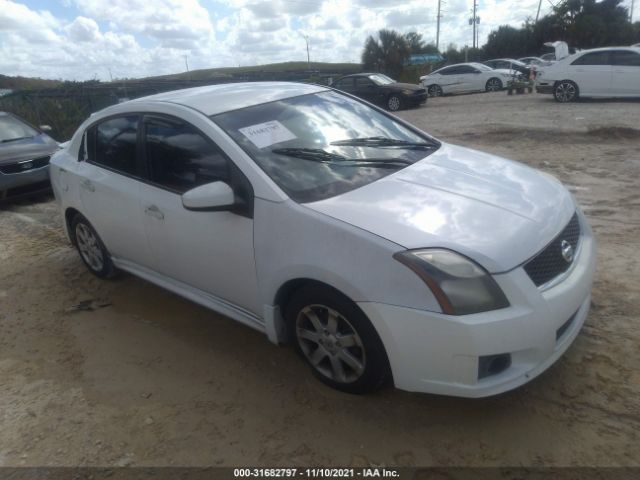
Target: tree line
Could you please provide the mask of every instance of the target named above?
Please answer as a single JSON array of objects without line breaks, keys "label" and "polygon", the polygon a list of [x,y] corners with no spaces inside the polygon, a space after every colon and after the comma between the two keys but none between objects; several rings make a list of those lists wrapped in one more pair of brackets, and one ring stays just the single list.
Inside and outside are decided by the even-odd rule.
[{"label": "tree line", "polygon": [[366,39],[362,55],[362,62],[365,70],[380,71],[399,78],[406,69],[405,64],[411,54],[430,53],[442,53],[446,63],[456,63],[468,61],[478,61],[493,58],[519,58],[525,56],[539,55],[550,51],[543,43],[558,40],[565,41],[571,48],[584,49],[607,46],[621,46],[640,43],[640,22],[630,23],[628,8],[621,5],[622,0],[561,0],[549,14],[541,18],[537,22],[529,17],[520,28],[503,25],[494,30],[489,34],[486,44],[479,48],[459,48],[451,43],[444,51],[439,52],[435,45],[424,41],[421,34],[412,32],[403,35],[395,31],[386,29],[380,30],[376,36],[370,36]]}]

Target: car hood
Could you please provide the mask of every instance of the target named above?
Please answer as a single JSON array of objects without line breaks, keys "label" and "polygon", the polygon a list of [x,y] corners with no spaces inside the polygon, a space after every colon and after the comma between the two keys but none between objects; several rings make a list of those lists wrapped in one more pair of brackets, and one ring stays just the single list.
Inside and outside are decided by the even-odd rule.
[{"label": "car hood", "polygon": [[34,137],[5,143],[0,143],[0,164],[14,163],[18,161],[36,158],[42,156],[50,155],[58,149],[58,143],[46,134],[41,134]]},{"label": "car hood", "polygon": [[576,207],[570,193],[553,177],[518,163],[462,147],[443,144],[441,148],[426,158],[402,170],[360,188],[332,198],[306,204],[309,208],[366,230],[408,249],[431,247],[449,248],[471,257],[493,273],[508,271],[524,262],[549,243],[562,229],[570,219]]}]

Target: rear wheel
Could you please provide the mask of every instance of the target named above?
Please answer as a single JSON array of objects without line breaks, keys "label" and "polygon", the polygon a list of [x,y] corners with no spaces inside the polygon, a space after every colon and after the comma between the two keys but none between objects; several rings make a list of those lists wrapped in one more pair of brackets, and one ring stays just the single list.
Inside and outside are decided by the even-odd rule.
[{"label": "rear wheel", "polygon": [[388,98],[387,102],[387,106],[388,110],[393,111],[397,111],[401,109],[402,103],[401,98],[397,95],[393,94]]},{"label": "rear wheel", "polygon": [[566,103],[575,101],[578,97],[578,86],[572,81],[568,80],[564,80],[557,83],[554,88],[554,96],[555,100],[561,103]]},{"label": "rear wheel", "polygon": [[80,254],[82,261],[93,274],[101,278],[109,278],[114,276],[117,272],[113,264],[109,253],[95,230],[84,216],[77,214],[74,218],[71,225],[71,231],[74,236],[75,244]]},{"label": "rear wheel", "polygon": [[491,92],[502,90],[503,86],[503,85],[502,81],[498,78],[493,77],[495,78],[491,78],[486,82],[485,89],[486,91]]},{"label": "rear wheel", "polygon": [[427,87],[428,96],[433,97],[438,97],[443,95],[443,91],[441,87],[438,85],[431,85]]},{"label": "rear wheel", "polygon": [[300,289],[288,304],[285,310],[287,324],[296,349],[310,367],[315,376],[324,383],[333,388],[350,393],[365,393],[373,391],[380,387],[389,376],[388,360],[382,343],[377,333],[367,318],[353,302],[330,288],[314,286],[308,286]]}]

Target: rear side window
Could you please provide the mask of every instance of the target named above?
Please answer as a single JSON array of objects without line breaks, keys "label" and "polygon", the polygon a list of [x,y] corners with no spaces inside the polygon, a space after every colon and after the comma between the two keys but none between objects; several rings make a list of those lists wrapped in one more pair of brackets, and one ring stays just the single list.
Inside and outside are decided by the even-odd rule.
[{"label": "rear side window", "polygon": [[153,183],[178,193],[182,193],[201,185],[218,181],[229,181],[229,161],[219,148],[209,139],[191,125],[176,119],[154,118],[150,117],[145,120],[145,149],[150,178]]},{"label": "rear side window", "polygon": [[369,79],[361,77],[357,77],[356,80],[356,87],[359,88],[367,87],[373,85],[373,84]]},{"label": "rear side window", "polygon": [[137,164],[137,135],[140,116],[134,115],[109,119],[91,128],[89,134],[93,144],[88,150],[88,159],[94,163],[128,175],[141,176]]},{"label": "rear side window", "polygon": [[630,51],[612,51],[612,64],[619,66],[629,66],[640,67],[640,54]]},{"label": "rear side window", "polygon": [[338,81],[333,86],[338,89],[345,89],[353,88],[354,80],[353,78],[349,78]]},{"label": "rear side window", "polygon": [[572,62],[572,65],[610,65],[609,55],[610,56],[609,51],[603,51],[597,52],[588,53],[580,57]]}]

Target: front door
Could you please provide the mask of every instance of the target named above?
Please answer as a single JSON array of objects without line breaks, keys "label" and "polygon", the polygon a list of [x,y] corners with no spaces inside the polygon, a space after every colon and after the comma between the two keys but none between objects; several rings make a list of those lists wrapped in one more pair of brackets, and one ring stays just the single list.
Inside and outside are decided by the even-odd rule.
[{"label": "front door", "polygon": [[[144,125],[143,155],[149,170],[149,183],[141,185],[141,198],[145,230],[154,261],[153,269],[169,277],[225,300],[261,316],[254,256],[253,235],[253,219],[250,210],[242,212],[220,211],[190,211],[183,206],[181,194],[198,186],[217,181],[224,181],[237,191],[241,186],[243,191],[251,190],[250,184],[228,157],[209,138],[187,122],[172,117],[145,116]],[[246,202],[252,202],[254,198],[245,198]]]}]

